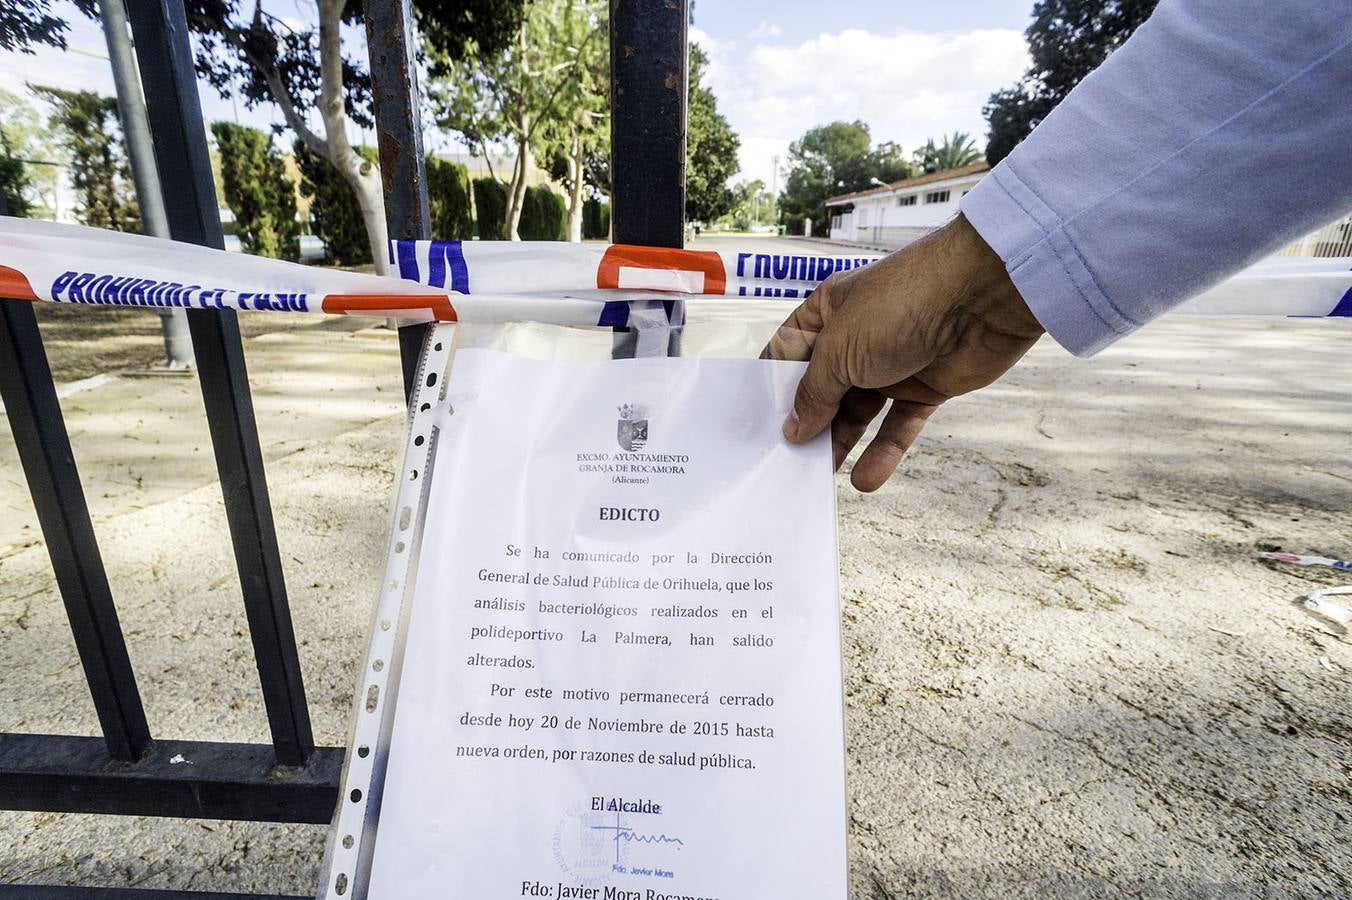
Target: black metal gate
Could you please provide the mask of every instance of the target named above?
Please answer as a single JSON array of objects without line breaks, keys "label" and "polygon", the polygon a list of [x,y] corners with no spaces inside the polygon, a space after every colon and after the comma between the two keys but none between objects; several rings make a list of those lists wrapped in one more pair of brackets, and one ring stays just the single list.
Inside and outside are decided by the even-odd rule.
[{"label": "black metal gate", "polygon": [[[238,324],[234,311],[192,310],[188,314],[198,371],[272,742],[264,745],[152,738],[81,486],[32,306],[28,301],[0,300],[0,388],[103,736],[0,733],[0,809],[329,824],[337,801],[344,748],[315,746],[269,498]],[[617,242],[679,248],[683,239],[687,0],[611,0],[613,224]],[[172,239],[222,249],[223,242],[183,5],[179,0],[129,0],[128,9],[142,77]],[[367,32],[380,154],[390,238],[430,238],[430,224],[408,0],[367,0]],[[277,896],[0,884],[0,898],[233,898]],[[400,330],[401,359],[407,391],[427,329],[421,325]],[[170,764],[179,755],[193,759],[192,767]]]}]

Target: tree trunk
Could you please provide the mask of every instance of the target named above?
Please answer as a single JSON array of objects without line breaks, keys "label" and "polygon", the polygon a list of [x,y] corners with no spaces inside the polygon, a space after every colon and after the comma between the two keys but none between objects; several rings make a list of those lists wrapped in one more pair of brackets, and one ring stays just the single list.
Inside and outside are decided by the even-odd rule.
[{"label": "tree trunk", "polygon": [[569,203],[567,215],[567,239],[571,242],[578,242],[582,241],[584,158],[580,136],[574,133],[571,153],[568,163],[570,183]]},{"label": "tree trunk", "polygon": [[377,166],[360,156],[352,146],[345,131],[347,121],[344,98],[340,27],[345,0],[321,0],[319,21],[321,85],[320,110],[324,124],[327,155],[356,195],[367,232],[376,272],[383,275],[389,272],[388,235],[384,204],[383,187]]},{"label": "tree trunk", "polygon": [[[506,240],[517,241],[521,239],[518,232],[521,213],[521,207],[522,203],[518,196],[518,188],[524,184],[524,176],[522,172],[524,154],[519,148],[517,157],[512,170],[512,176],[507,189],[507,206],[505,214],[504,235]],[[523,196],[525,191],[520,191]]]},{"label": "tree trunk", "polygon": [[525,116],[522,116],[522,126],[518,140],[518,154],[509,191],[506,221],[507,240],[520,241],[519,226],[527,185],[530,154],[528,134]]},{"label": "tree trunk", "polygon": [[367,232],[376,270],[382,274],[388,273],[388,248],[383,189],[377,166],[361,157],[351,146],[346,133],[347,119],[344,100],[340,26],[346,0],[319,0],[320,111],[323,123],[323,136],[317,133],[298,110],[274,59],[254,57],[241,33],[232,33],[231,42],[246,55],[268,84],[287,124],[311,151],[332,163],[355,194]]},{"label": "tree trunk", "polygon": [[388,231],[384,207],[383,186],[379,170],[374,163],[362,159],[356,176],[347,178],[357,198],[367,233],[373,261],[377,274],[390,274]]}]

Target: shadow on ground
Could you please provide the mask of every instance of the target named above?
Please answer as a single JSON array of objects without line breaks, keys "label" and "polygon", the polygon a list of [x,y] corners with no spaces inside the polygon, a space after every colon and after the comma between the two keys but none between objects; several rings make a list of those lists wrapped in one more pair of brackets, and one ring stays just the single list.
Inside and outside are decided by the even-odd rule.
[{"label": "shadow on ground", "polygon": [[[1294,605],[1307,589],[1336,581],[1333,573],[1275,568],[1252,559],[1259,546],[1352,555],[1352,471],[1346,461],[1350,330],[1338,324],[1170,321],[1090,361],[1076,361],[1044,342],[1004,383],[941,411],[897,478],[868,498],[838,483],[849,762],[852,897],[1343,897],[1352,895],[1352,641]],[[341,744],[382,557],[401,419],[394,344],[327,330],[268,335],[248,342],[274,503],[317,738]],[[217,485],[185,471],[171,490],[120,482],[119,471],[143,461],[132,431],[162,442],[173,431],[201,427],[200,405],[120,382],[85,393],[67,406],[79,460],[92,459],[85,485],[154,732],[162,736],[258,741],[268,736]],[[311,893],[323,847],[324,828],[0,813],[0,881]],[[96,722],[40,541],[0,555],[0,729],[93,734]],[[22,510],[26,495],[9,456],[0,507]]]}]

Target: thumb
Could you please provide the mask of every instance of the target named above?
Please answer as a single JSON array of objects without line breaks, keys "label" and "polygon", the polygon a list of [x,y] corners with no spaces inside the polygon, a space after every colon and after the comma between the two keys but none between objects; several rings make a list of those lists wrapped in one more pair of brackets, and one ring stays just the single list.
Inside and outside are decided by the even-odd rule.
[{"label": "thumb", "polygon": [[842,399],[851,386],[849,382],[842,374],[843,368],[840,364],[840,354],[835,341],[824,339],[818,341],[797,389],[793,408],[783,425],[784,436],[792,443],[803,443],[815,437],[829,426],[836,414]]}]

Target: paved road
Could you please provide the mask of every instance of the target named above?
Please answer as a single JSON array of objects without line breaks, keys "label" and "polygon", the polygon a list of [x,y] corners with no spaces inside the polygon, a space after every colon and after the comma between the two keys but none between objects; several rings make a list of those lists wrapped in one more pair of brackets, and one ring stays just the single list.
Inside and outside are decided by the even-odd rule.
[{"label": "paved road", "polygon": [[821,255],[870,255],[884,252],[878,249],[826,240],[819,238],[742,236],[734,235],[728,236],[704,235],[687,244],[692,249],[735,250],[748,252],[790,254]]},{"label": "paved road", "polygon": [[734,235],[724,236],[705,234],[687,244],[691,249],[738,250],[753,252],[786,253],[813,253],[817,254],[848,253],[850,249],[821,240],[796,237],[771,237]]}]

